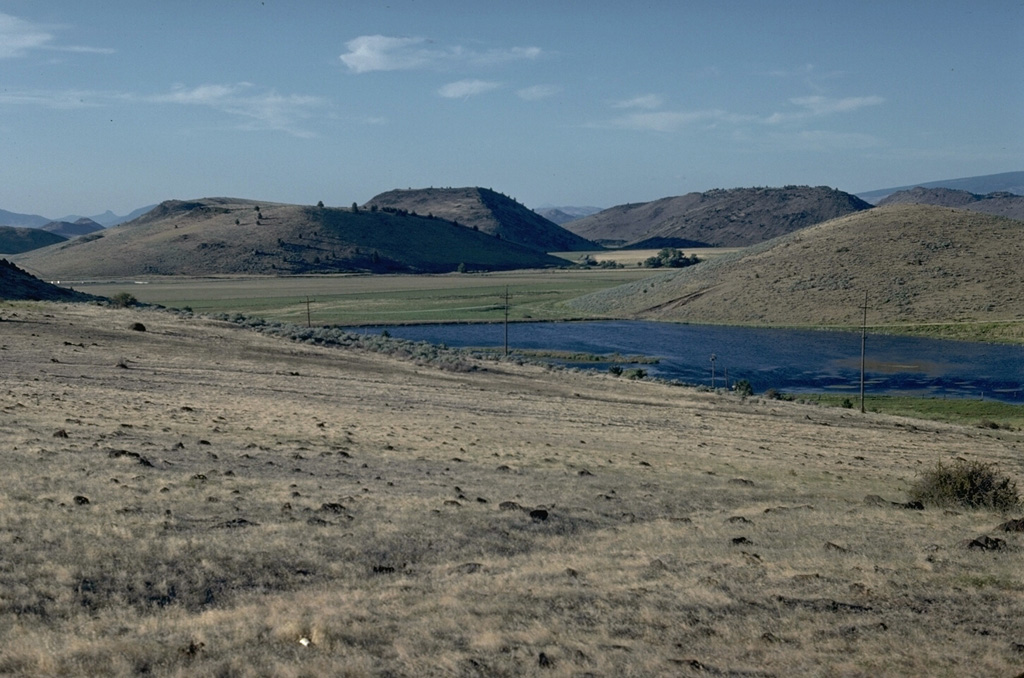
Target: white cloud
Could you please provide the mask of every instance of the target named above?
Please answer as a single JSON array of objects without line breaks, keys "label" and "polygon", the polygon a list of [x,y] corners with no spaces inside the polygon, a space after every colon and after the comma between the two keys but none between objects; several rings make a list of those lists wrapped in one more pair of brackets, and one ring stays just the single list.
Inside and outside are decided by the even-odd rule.
[{"label": "white cloud", "polygon": [[631,99],[618,101],[612,103],[612,108],[624,108],[628,109],[632,108],[649,109],[651,110],[659,108],[663,105],[663,99],[660,95],[652,94],[638,96]]},{"label": "white cloud", "polygon": [[430,68],[441,68],[456,64],[469,64],[482,66],[537,59],[544,53],[539,47],[515,47],[507,49],[493,49],[481,52],[456,45],[440,45],[423,37],[395,37],[380,35],[367,35],[354,38],[346,43],[347,52],[339,58],[354,74],[381,71],[412,70]]},{"label": "white cloud", "polygon": [[54,36],[49,32],[37,27],[31,23],[10,15],[0,13],[0,58],[22,57],[30,50],[45,46],[52,41]]},{"label": "white cloud", "polygon": [[43,26],[0,12],[0,58],[12,58],[26,56],[30,51],[40,49],[79,53],[112,54],[114,50],[106,48],[100,48],[85,46],[67,46],[54,44],[55,36],[51,30]]},{"label": "white cloud", "polygon": [[751,121],[752,117],[734,114],[720,110],[715,109],[698,111],[662,111],[640,112],[631,113],[594,126],[599,127],[608,127],[641,131],[673,132],[699,124],[705,127],[714,126],[720,123],[737,123]]},{"label": "white cloud", "polygon": [[861,108],[884,104],[885,98],[878,96],[848,97],[836,99],[818,95],[809,96],[790,99],[790,103],[801,110],[774,113],[764,121],[770,124],[774,124],[795,121],[838,113],[852,112]]},{"label": "white cloud", "polygon": [[409,70],[426,66],[444,57],[444,52],[424,46],[428,44],[425,38],[399,38],[380,35],[359,36],[345,44],[349,51],[339,57],[352,72],[359,73],[378,71]]},{"label": "white cloud", "polygon": [[316,135],[300,126],[300,122],[312,116],[314,110],[323,106],[325,102],[320,97],[296,95],[280,95],[272,90],[261,92],[255,91],[255,86],[248,82],[231,85],[203,85],[192,88],[177,86],[170,93],[145,97],[146,102],[202,106],[243,119],[238,128],[248,131],[281,131],[299,137],[308,138]]},{"label": "white cloud", "polygon": [[551,85],[537,85],[521,89],[516,92],[517,96],[522,99],[528,101],[533,101],[548,98],[559,94],[562,90],[561,86]]},{"label": "white cloud", "polygon": [[463,98],[488,92],[500,87],[500,83],[478,80],[462,80],[446,84],[437,91],[439,95],[446,98]]}]

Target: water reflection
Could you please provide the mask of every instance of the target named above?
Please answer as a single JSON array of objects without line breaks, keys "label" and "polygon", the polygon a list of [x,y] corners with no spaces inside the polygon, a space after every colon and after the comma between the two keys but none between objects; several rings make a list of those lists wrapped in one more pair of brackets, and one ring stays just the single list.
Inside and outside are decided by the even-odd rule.
[{"label": "water reflection", "polygon": [[[648,373],[663,378],[710,385],[713,354],[717,386],[746,378],[758,393],[770,388],[792,393],[858,392],[860,379],[860,333],[686,325],[630,321],[591,322],[522,323],[509,326],[509,344],[512,349],[542,349],[602,354],[643,355],[659,358],[658,364],[642,366]],[[906,337],[868,335],[865,385],[869,393],[948,397],[989,398],[1012,402],[1024,402],[1024,347]],[[377,334],[386,329],[392,336],[459,347],[500,347],[505,341],[502,325],[470,324],[360,327],[359,331]],[[582,364],[595,369],[607,369],[607,365]]]}]

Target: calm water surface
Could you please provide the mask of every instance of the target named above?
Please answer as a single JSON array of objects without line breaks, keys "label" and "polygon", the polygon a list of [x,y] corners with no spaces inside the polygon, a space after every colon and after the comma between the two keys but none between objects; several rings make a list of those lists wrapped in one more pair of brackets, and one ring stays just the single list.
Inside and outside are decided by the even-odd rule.
[{"label": "calm water surface", "polygon": [[[602,354],[642,355],[660,358],[659,364],[640,366],[653,376],[711,385],[713,354],[716,386],[724,386],[727,372],[730,383],[745,378],[758,393],[770,388],[792,393],[859,393],[861,333],[719,327],[630,321],[510,323],[508,331],[510,349],[545,349]],[[869,394],[985,398],[1024,403],[1024,347],[869,334],[867,340],[866,389]],[[357,328],[359,332],[379,333],[386,329],[392,336],[458,347],[503,347],[505,329],[499,324],[439,324],[429,325]],[[593,368],[607,370],[606,364]]]}]

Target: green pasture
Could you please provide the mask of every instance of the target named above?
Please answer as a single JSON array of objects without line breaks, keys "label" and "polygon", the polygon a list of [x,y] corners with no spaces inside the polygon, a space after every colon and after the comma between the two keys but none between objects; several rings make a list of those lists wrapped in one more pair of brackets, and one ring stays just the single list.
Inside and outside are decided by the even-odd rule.
[{"label": "green pasture", "polygon": [[[990,429],[1024,429],[1024,406],[991,400],[952,398],[889,396],[865,396],[865,411],[954,423]],[[860,403],[858,394],[848,396],[829,394],[821,395],[801,396],[806,401],[842,407],[847,399],[854,409],[859,409]]]},{"label": "green pasture", "polygon": [[517,271],[480,274],[413,275],[333,275],[269,277],[161,278],[127,281],[75,282],[73,288],[105,297],[127,292],[142,302],[192,310],[197,313],[236,312],[299,325],[307,323],[307,299],[310,322],[315,325],[401,324],[439,322],[484,322],[504,320],[506,288],[509,295],[509,319],[514,321],[574,319],[580,316],[561,307],[560,302],[601,289],[611,287],[658,273],[652,269],[629,268],[619,269]]}]

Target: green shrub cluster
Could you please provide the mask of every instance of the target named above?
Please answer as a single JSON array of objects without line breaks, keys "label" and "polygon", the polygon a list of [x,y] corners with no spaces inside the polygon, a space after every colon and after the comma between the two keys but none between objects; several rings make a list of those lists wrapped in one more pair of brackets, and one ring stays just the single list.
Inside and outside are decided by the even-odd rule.
[{"label": "green shrub cluster", "polygon": [[680,268],[685,267],[699,263],[697,256],[692,254],[688,256],[676,248],[664,248],[659,251],[658,255],[645,259],[642,264],[644,267],[655,268],[665,267],[668,268]]},{"label": "green shrub cluster", "polygon": [[1015,481],[1008,477],[997,473],[993,465],[975,461],[959,460],[950,465],[939,463],[932,469],[922,474],[910,489],[911,499],[927,505],[950,506],[960,506],[970,508],[987,508],[1002,511],[1009,511],[1020,507],[1021,502]]}]

